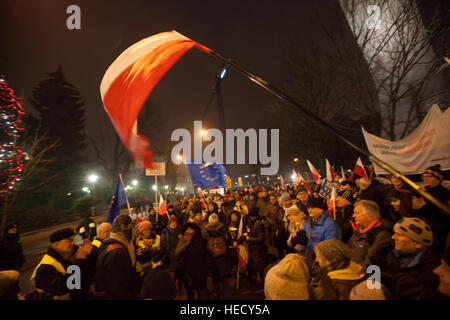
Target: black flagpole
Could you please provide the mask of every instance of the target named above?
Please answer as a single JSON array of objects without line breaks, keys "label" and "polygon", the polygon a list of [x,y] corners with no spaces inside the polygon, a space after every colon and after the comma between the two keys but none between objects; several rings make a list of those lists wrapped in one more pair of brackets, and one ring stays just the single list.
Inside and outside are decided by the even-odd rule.
[{"label": "black flagpole", "polygon": [[325,127],[343,141],[361,153],[367,156],[372,161],[376,163],[384,169],[399,178],[411,187],[423,197],[445,212],[450,216],[450,209],[431,195],[425,191],[421,190],[419,186],[386,163],[377,157],[371,154],[368,150],[357,145],[350,141],[328,122],[314,114],[283,92],[259,77],[253,74],[241,66],[231,61],[231,59],[227,59],[213,51],[207,52],[207,53],[225,62],[246,76],[251,80],[276,96],[280,99],[299,109],[309,117],[313,119]]}]

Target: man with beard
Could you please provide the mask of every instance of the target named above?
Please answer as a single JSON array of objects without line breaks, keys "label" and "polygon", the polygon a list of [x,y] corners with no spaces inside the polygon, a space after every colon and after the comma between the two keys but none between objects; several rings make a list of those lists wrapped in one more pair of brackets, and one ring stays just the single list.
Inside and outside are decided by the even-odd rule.
[{"label": "man with beard", "polygon": [[[92,250],[92,245],[88,239],[85,239],[83,245],[76,248],[74,245],[74,232],[70,227],[56,231],[50,235],[50,242],[51,244],[46,253],[40,262],[36,267],[30,279],[39,294],[39,299],[69,300],[70,299],[74,300],[83,299],[87,288],[88,274],[86,264],[86,259]],[[81,283],[81,289],[68,289],[67,281],[71,274],[65,272],[70,265],[77,265],[80,269],[82,278]],[[76,249],[75,258],[73,255]]]},{"label": "man with beard", "polygon": [[112,228],[112,232],[109,239],[104,240],[98,251],[98,256],[96,266],[96,283],[97,298],[102,299],[127,300],[136,298],[140,280],[139,276],[142,272],[142,268],[136,257],[135,250],[131,242],[132,238],[132,219],[127,215],[119,215],[114,220]]},{"label": "man with beard", "polygon": [[0,240],[0,271],[7,270],[15,270],[19,271],[25,262],[25,258],[22,250],[22,246],[19,240],[19,235],[16,224],[10,224],[5,228],[3,237]]}]

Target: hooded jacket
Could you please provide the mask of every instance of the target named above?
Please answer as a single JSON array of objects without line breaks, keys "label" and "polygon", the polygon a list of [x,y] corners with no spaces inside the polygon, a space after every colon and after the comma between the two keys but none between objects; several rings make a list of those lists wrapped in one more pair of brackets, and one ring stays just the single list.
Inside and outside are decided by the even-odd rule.
[{"label": "hooded jacket", "polygon": [[19,234],[17,233],[13,235],[8,233],[6,228],[3,237],[0,237],[0,271],[7,270],[15,270],[19,271],[23,265],[25,261],[25,259],[22,248],[22,245],[19,241]]}]

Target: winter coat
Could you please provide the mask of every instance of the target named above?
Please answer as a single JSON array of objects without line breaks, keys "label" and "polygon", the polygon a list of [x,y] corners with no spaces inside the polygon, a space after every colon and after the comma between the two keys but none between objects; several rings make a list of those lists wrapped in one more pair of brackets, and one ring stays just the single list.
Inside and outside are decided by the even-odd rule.
[{"label": "winter coat", "polygon": [[[214,279],[222,279],[229,275],[230,270],[227,250],[224,255],[217,257],[213,257],[211,252],[207,249],[207,262],[208,274]],[[227,240],[227,233],[224,225],[221,222],[213,224],[207,224],[204,229],[205,233],[205,237],[206,244],[211,237],[218,237],[222,238],[225,243],[226,248],[228,247]]]},{"label": "winter coat", "polygon": [[0,238],[0,271],[7,270],[15,270],[19,271],[22,267],[25,261],[25,259],[22,248],[22,245],[19,241],[19,236],[17,233],[13,235],[8,233],[5,229],[4,236]]},{"label": "winter coat", "polygon": [[133,262],[128,249],[122,242],[111,238],[103,241],[103,242],[99,249],[96,266],[96,275],[95,277],[96,291],[107,299],[120,300],[124,300],[135,299],[136,297],[139,286],[139,277],[136,271],[135,266],[136,261]]},{"label": "winter coat", "polygon": [[192,288],[200,289],[206,287],[207,268],[206,261],[206,245],[205,241],[202,237],[200,228],[194,223],[187,223],[183,226],[181,234],[184,234],[185,230],[189,227],[195,230],[195,235],[188,245],[182,238],[178,242],[175,251],[175,255],[179,257],[181,271],[185,273],[188,282]]},{"label": "winter coat", "polygon": [[391,233],[379,220],[377,224],[369,230],[363,233],[358,230],[354,231],[353,235],[348,241],[348,245],[353,251],[352,260],[366,268],[370,265],[380,265],[388,252],[392,250],[394,244]]},{"label": "winter coat", "polygon": [[250,232],[248,232],[249,239],[247,240],[248,244],[249,252],[249,269],[256,272],[263,272],[267,262],[266,259],[267,249],[265,243],[265,231],[262,221],[258,220],[252,224],[254,225],[250,225]]},{"label": "winter coat", "polygon": [[179,239],[179,235],[181,234],[181,228],[182,227],[178,226],[174,229],[168,228],[168,245],[169,249],[168,258],[168,262],[166,259],[166,265],[168,265],[168,267],[169,271],[174,272],[176,269],[178,265],[178,259],[175,255],[175,249]]},{"label": "winter coat", "polygon": [[310,229],[310,224],[311,218],[307,219],[304,224],[303,229],[306,233],[309,240],[306,245],[306,249],[305,254],[309,251],[314,251],[314,245],[320,242],[325,240],[334,239],[341,240],[341,230],[337,223],[330,216],[324,212],[321,217],[319,221]]},{"label": "winter coat", "polygon": [[445,247],[448,233],[450,232],[450,218],[442,211],[438,209],[433,205],[427,203],[421,208],[416,210],[412,210],[411,216],[421,219],[427,223],[431,227],[433,235],[433,243],[432,247],[436,252],[440,254],[444,252]]},{"label": "winter coat", "polygon": [[80,269],[82,278],[81,281],[81,290],[76,289],[70,290],[67,285],[67,280],[72,275],[67,273],[63,274],[60,272],[53,266],[49,264],[41,264],[35,271],[34,281],[36,288],[45,292],[41,294],[41,299],[51,299],[55,296],[64,297],[61,299],[65,299],[80,300],[85,298],[87,294],[88,283],[89,279],[87,270],[86,259],[76,259],[73,261],[66,261],[57,250],[50,246],[45,254],[51,257],[61,264],[65,271],[67,272],[67,268],[71,265],[77,265]]},{"label": "winter coat", "polygon": [[397,251],[393,250],[385,258],[385,264],[380,266],[382,273],[382,282],[392,294],[394,299],[399,300],[431,300],[446,299],[443,295],[438,292],[437,288],[439,284],[439,279],[437,275],[432,272],[436,267],[440,265],[440,257],[431,250],[426,248],[409,257],[400,255]]},{"label": "winter coat", "polygon": [[[373,201],[377,203],[380,209],[380,211],[382,215],[386,213],[386,211],[384,205],[384,200],[389,191],[392,189],[389,185],[385,185],[374,179],[366,190],[361,190],[360,194],[358,198],[360,200],[369,200]],[[388,219],[389,219],[389,216],[384,215],[383,218]]]},{"label": "winter coat", "polygon": [[337,208],[336,215],[336,221],[340,227],[342,231],[342,242],[347,243],[354,231],[351,225],[350,221],[352,221],[353,211],[354,208],[353,205],[347,205],[347,206],[339,208]]},{"label": "winter coat", "polygon": [[448,202],[450,201],[450,190],[446,189],[442,184],[440,184],[434,187],[427,187],[426,190],[429,193],[434,197],[440,201],[444,204],[448,206]]}]

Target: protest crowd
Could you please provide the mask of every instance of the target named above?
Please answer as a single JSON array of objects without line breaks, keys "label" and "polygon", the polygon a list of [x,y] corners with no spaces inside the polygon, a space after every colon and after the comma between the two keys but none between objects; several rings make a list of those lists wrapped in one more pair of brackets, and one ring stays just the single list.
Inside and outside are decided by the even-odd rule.
[{"label": "protest crowd", "polygon": [[[158,210],[151,203],[121,212],[111,224],[104,222],[97,227],[89,216],[75,231],[69,228],[59,230],[50,235],[50,246],[42,260],[36,267],[30,279],[36,289],[28,299],[116,300],[141,299],[163,300],[184,299],[229,299],[232,291],[237,289],[242,281],[250,282],[269,300],[438,300],[450,298],[450,250],[448,236],[450,225],[449,216],[412,191],[399,179],[393,176],[387,179],[369,178],[354,175],[352,179],[331,182],[337,189],[334,199],[322,195],[323,184],[321,180],[310,186],[303,181],[289,187],[283,182],[229,189],[224,195],[199,192],[191,196],[180,196],[169,199]],[[16,225],[10,225],[1,240],[0,299],[21,299],[18,283],[19,271],[24,262]],[[442,185],[444,176],[438,165],[423,171],[422,180],[424,189],[444,204],[449,205],[450,191]],[[80,286],[68,289],[71,273],[65,272],[73,264],[81,270]],[[74,244],[74,236],[82,234],[84,243]]]}]

